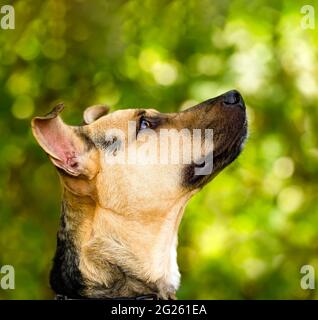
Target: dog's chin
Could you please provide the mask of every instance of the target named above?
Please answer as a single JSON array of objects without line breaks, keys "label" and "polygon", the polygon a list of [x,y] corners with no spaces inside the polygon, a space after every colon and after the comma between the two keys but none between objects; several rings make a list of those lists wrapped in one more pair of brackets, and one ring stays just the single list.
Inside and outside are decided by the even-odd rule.
[{"label": "dog's chin", "polygon": [[185,167],[183,171],[182,178],[182,183],[184,187],[191,189],[201,188],[210,181],[217,175],[226,167],[232,163],[241,153],[244,147],[246,141],[247,135],[247,131],[245,127],[242,133],[234,142],[231,147],[225,147],[219,152],[216,151],[213,155],[213,162],[212,171],[207,174],[198,174],[198,169],[203,169],[206,165],[205,161],[200,164],[193,163]]}]

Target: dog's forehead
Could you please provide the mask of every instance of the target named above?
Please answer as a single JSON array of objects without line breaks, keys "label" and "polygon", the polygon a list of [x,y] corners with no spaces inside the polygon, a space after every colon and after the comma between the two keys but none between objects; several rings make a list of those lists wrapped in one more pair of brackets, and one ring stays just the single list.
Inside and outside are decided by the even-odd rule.
[{"label": "dog's forehead", "polygon": [[127,121],[134,120],[138,117],[138,114],[140,110],[134,109],[125,109],[123,110],[118,110],[104,116],[100,118],[90,125],[91,129],[98,130],[98,129],[102,129],[108,127],[122,127],[123,125],[127,125]]},{"label": "dog's forehead", "polygon": [[157,111],[158,110],[147,108],[141,108],[137,109],[124,109],[115,111],[104,116],[98,119],[93,125],[100,126],[108,126],[111,124],[116,126],[117,123],[120,127],[123,123],[127,125],[127,121],[133,121],[138,119],[142,116],[144,115],[151,116],[159,115],[161,113]]},{"label": "dog's forehead", "polygon": [[144,109],[138,108],[140,109],[126,109],[118,110],[101,117],[90,125],[86,126],[85,131],[90,134],[94,136],[98,135],[100,133],[104,133],[108,129],[117,129],[122,130],[126,133],[128,126],[129,121],[139,121],[140,117],[144,115],[150,116],[154,116],[160,114],[157,110],[153,109]]}]

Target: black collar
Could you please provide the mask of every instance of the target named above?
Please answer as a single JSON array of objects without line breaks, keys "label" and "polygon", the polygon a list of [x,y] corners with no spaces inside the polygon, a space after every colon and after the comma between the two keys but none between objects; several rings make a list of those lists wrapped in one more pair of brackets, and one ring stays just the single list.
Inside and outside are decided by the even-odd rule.
[{"label": "black collar", "polygon": [[134,297],[123,297],[105,298],[71,298],[65,295],[58,294],[55,296],[55,300],[160,300],[157,294],[152,294],[142,295]]}]

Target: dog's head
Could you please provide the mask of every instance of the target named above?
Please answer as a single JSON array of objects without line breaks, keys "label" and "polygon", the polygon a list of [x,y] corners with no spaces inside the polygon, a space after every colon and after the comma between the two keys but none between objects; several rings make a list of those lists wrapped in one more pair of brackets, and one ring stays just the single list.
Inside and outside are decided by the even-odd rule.
[{"label": "dog's head", "polygon": [[179,113],[161,113],[152,109],[127,109],[109,113],[107,107],[95,106],[87,108],[84,113],[84,123],[80,126],[70,126],[65,124],[59,115],[64,105],[58,105],[47,116],[34,118],[32,122],[33,134],[59,171],[65,188],[77,195],[90,196],[100,206],[121,214],[141,214],[149,212],[163,212],[186,194],[192,195],[209,181],[239,155],[247,133],[247,125],[244,101],[238,91],[230,91]]}]

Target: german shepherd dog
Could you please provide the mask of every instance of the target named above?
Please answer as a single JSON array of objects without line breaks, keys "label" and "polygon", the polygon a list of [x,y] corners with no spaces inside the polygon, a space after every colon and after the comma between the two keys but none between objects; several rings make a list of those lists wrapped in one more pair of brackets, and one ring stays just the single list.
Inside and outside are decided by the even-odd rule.
[{"label": "german shepherd dog", "polygon": [[[176,254],[178,229],[187,201],[237,157],[241,151],[247,134],[247,121],[244,100],[237,91],[233,90],[178,113],[161,113],[153,109],[128,109],[116,111],[108,114],[108,108],[99,105],[87,108],[84,113],[84,123],[79,126],[67,126],[59,116],[64,105],[57,105],[50,113],[43,117],[37,117],[32,120],[32,130],[35,138],[58,170],[63,190],[63,194],[60,226],[57,237],[57,246],[50,277],[51,287],[60,299],[111,299],[116,298],[133,299],[154,297],[158,299],[174,299],[180,282],[180,276],[177,264]],[[135,150],[142,150],[147,140],[162,129],[172,129],[172,136],[182,129],[195,130],[213,129],[213,169],[207,174],[196,174],[196,169],[206,165],[203,161],[199,166],[193,161],[186,163],[160,163],[153,161],[146,163],[133,162],[129,163],[110,163],[109,158]],[[141,151],[140,159],[145,160],[154,154],[168,152],[155,147],[152,152]],[[180,148],[170,147],[170,155],[180,154]],[[183,141],[183,147],[190,143],[191,138],[187,136]],[[127,122],[135,124],[134,130],[129,130]],[[116,130],[122,134],[108,134],[110,129]],[[206,142],[201,139],[200,148]]]}]

